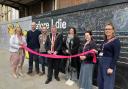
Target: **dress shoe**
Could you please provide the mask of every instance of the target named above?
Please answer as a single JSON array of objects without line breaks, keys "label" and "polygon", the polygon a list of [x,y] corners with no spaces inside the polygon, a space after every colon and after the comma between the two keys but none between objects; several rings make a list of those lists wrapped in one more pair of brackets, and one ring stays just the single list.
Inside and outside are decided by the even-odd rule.
[{"label": "dress shoe", "polygon": [[36,71],[36,74],[39,74],[40,72],[41,71]]},{"label": "dress shoe", "polygon": [[45,72],[40,72],[39,76],[40,75],[41,76],[45,74]]},{"label": "dress shoe", "polygon": [[60,78],[59,77],[55,77],[56,80],[59,81],[60,81]]},{"label": "dress shoe", "polygon": [[46,84],[50,83],[52,80],[48,79],[47,79],[45,83]]},{"label": "dress shoe", "polygon": [[45,71],[43,71],[43,74],[45,74]]},{"label": "dress shoe", "polygon": [[32,74],[32,71],[28,71],[27,74]]}]

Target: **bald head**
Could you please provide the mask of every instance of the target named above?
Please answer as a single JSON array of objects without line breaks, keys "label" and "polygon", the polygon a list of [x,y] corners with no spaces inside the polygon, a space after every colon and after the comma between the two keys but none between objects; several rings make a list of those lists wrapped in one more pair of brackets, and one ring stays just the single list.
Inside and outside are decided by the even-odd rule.
[{"label": "bald head", "polygon": [[32,30],[35,30],[36,28],[36,23],[34,22],[32,22],[31,27],[32,25]]}]

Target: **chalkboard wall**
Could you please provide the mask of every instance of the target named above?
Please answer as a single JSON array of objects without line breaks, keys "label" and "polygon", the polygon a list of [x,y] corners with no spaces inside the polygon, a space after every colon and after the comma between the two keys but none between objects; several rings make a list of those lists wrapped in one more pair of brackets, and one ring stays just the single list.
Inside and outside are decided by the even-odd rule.
[{"label": "chalkboard wall", "polygon": [[[77,11],[64,14],[60,15],[56,15],[48,16],[43,17],[42,15],[35,17],[33,17],[33,22],[34,20],[37,24],[37,28],[41,27],[40,26],[40,24],[47,24],[50,29],[51,23],[55,24],[57,21],[61,21],[59,23],[58,30],[65,33],[67,31],[68,27],[75,27],[77,30],[77,34],[78,32],[79,37],[83,38],[83,37],[85,30],[91,30],[93,31],[93,35],[95,39],[96,40],[98,45],[103,41],[103,36],[104,26],[106,22],[112,21],[116,28],[117,33],[116,35],[120,38],[122,46],[121,51],[120,59],[119,61],[127,62],[128,64],[128,3],[124,3],[122,4],[118,4],[106,6],[98,8],[82,10],[83,11]],[[62,28],[61,23],[64,23],[64,25]]]}]

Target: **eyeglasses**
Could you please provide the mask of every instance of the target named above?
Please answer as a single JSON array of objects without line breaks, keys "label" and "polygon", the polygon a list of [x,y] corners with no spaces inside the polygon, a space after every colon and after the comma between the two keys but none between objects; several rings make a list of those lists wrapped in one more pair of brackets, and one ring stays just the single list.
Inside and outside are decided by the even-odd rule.
[{"label": "eyeglasses", "polygon": [[107,30],[114,30],[112,29],[104,29]]}]

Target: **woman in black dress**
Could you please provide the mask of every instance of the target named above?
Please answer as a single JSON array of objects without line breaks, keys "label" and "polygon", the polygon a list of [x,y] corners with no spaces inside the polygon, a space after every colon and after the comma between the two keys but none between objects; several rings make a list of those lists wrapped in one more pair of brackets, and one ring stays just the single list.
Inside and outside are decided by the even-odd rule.
[{"label": "woman in black dress", "polygon": [[[67,36],[66,37],[65,39],[64,37],[64,53],[68,54],[69,55],[73,55],[78,54],[78,50],[80,45],[80,40],[76,33],[76,29],[74,27],[70,27],[72,28],[69,28],[69,31]],[[72,68],[76,70],[77,74],[77,78],[76,79],[80,78],[79,77],[80,66],[80,62],[79,57],[74,57],[76,58],[71,58],[71,63],[70,63]]]}]

